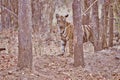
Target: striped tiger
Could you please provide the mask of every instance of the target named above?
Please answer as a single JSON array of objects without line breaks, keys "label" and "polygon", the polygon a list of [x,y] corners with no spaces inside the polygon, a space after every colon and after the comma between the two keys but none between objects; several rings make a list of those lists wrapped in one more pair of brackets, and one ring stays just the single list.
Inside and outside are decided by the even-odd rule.
[{"label": "striped tiger", "polygon": [[[57,24],[60,36],[61,40],[61,44],[62,54],[59,55],[64,55],[65,51],[65,48],[68,41],[69,45],[69,53],[72,54],[73,54],[73,39],[74,33],[73,35],[74,30],[73,32],[74,28],[74,26],[70,23],[66,21],[66,19],[68,16],[69,15],[63,16],[62,16],[58,14],[56,14],[56,16]],[[93,43],[93,36],[92,32],[93,34],[91,27],[87,25],[83,25],[85,26],[82,26],[83,34],[83,42],[85,42],[89,41]]]}]

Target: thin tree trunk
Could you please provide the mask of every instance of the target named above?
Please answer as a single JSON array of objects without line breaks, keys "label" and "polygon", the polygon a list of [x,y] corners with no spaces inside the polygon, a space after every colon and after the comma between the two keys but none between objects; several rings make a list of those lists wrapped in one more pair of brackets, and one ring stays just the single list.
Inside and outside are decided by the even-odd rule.
[{"label": "thin tree trunk", "polygon": [[[2,29],[2,27],[1,16],[2,11],[1,10],[3,8],[0,7],[0,32]],[[0,0],[0,5],[1,7],[2,3],[2,0]]]},{"label": "thin tree trunk", "polygon": [[[92,24],[93,28],[93,30],[94,36],[93,34],[94,38],[94,49],[95,51],[99,51],[100,50],[99,41],[99,23],[98,10],[98,2],[94,3],[94,4],[92,8],[92,22],[93,26]],[[92,4],[94,1],[96,0],[92,0]]]},{"label": "thin tree trunk", "polygon": [[81,16],[81,1],[79,0],[74,0],[73,3],[73,7],[72,5],[73,9],[73,17],[74,31],[74,39],[75,37],[74,42],[74,66],[76,67],[82,65],[80,66],[84,67],[84,63],[83,50],[83,34],[82,27],[81,23],[82,25]]},{"label": "thin tree trunk", "polygon": [[103,26],[102,37],[102,49],[108,48],[107,41],[107,32],[108,20],[108,10],[107,9],[109,8],[107,4],[105,2],[102,9],[103,13],[103,24],[102,28]]},{"label": "thin tree trunk", "polygon": [[18,16],[18,20],[19,30],[18,34],[19,44],[19,48],[18,63],[18,67],[20,67],[20,69],[25,68],[33,69],[32,68],[32,58],[33,60],[32,51],[32,36],[31,38],[32,34],[31,36],[32,28],[32,17],[31,4],[31,0],[19,0],[19,5],[18,12],[19,10]]},{"label": "thin tree trunk", "polygon": [[110,34],[109,39],[109,47],[112,47],[113,45],[113,7],[114,6],[110,5],[109,14],[109,19],[110,17],[109,22],[109,30]]},{"label": "thin tree trunk", "polygon": [[[4,9],[5,8],[1,7],[1,13],[2,11],[1,16],[1,23],[2,29],[5,28],[5,20],[4,22],[5,14],[6,14]],[[1,0],[1,5],[3,5],[4,0]]]},{"label": "thin tree trunk", "polygon": [[41,9],[43,8],[43,4],[39,1],[41,0],[33,0],[32,3],[32,10],[33,14],[31,15],[33,15],[32,20],[33,18],[33,31],[38,34],[40,34],[39,31],[43,24],[41,21],[41,18],[42,14]]},{"label": "thin tree trunk", "polygon": [[[10,4],[11,4],[11,11],[14,12],[18,17],[18,0],[12,0]],[[11,23],[12,27],[17,28],[18,28],[18,22],[17,18],[13,15],[11,13]]]},{"label": "thin tree trunk", "polygon": [[[90,5],[90,4],[88,0],[82,0],[83,10],[81,10],[85,12],[84,15],[82,16],[82,25],[89,25],[90,20],[89,20],[90,13],[89,10],[87,10]],[[87,10],[87,11],[86,10]]]},{"label": "thin tree trunk", "polygon": [[2,28],[9,28],[11,25],[10,26],[11,22],[10,24],[11,20],[10,22],[11,17],[10,19],[10,14],[6,9],[5,11],[4,7],[10,10],[10,6],[9,3],[10,5],[10,0],[2,0],[1,3],[2,1],[2,6],[5,6],[3,7],[2,8],[1,20],[2,18],[1,22],[2,20]]}]

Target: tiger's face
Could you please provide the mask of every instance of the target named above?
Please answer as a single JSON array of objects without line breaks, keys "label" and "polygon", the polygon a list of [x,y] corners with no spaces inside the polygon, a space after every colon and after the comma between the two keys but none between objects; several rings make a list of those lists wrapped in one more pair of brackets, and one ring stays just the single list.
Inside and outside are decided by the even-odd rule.
[{"label": "tiger's face", "polygon": [[59,30],[60,34],[63,34],[65,30],[65,28],[66,26],[65,27],[66,21],[66,17],[67,19],[68,15],[64,16],[60,16],[59,14],[56,14],[57,23]]}]

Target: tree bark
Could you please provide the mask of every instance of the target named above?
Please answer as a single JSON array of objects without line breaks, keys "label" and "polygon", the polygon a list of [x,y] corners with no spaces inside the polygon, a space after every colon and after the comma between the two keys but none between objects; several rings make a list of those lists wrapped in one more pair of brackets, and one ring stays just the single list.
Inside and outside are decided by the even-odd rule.
[{"label": "tree bark", "polygon": [[83,16],[82,17],[82,25],[89,25],[90,19],[89,21],[90,16],[89,18],[90,14],[90,11],[89,13],[90,10],[86,11],[90,5],[89,1],[87,0],[82,0],[82,2],[83,6],[84,6],[82,11],[84,11],[85,12]]},{"label": "tree bark", "polygon": [[5,8],[4,10],[4,6],[6,8],[9,10],[11,10],[10,4],[10,0],[2,0],[1,3],[1,4],[3,7],[1,8],[2,12],[1,17],[2,21],[1,19],[2,23],[2,28],[7,28],[11,27],[11,22],[10,24],[11,20],[10,14]]},{"label": "tree bark", "polygon": [[103,27],[102,34],[102,49],[108,48],[107,39],[107,32],[108,26],[107,28],[108,24],[108,8],[109,8],[107,3],[106,5],[106,1],[103,5],[102,9],[103,15],[102,19],[103,17],[103,24],[102,29]]},{"label": "tree bark", "polygon": [[16,14],[16,16],[12,14],[11,15],[11,23],[12,27],[17,28],[18,28],[18,19],[16,18],[18,15],[18,0],[13,0],[9,3],[11,4],[11,11],[15,13],[13,14]]},{"label": "tree bark", "polygon": [[82,27],[82,23],[81,16],[82,18],[81,13],[81,1],[79,0],[74,0],[73,3],[72,8],[73,6],[73,17],[74,31],[74,39],[75,37],[74,42],[74,66],[76,67],[82,65],[80,66],[84,67],[84,63],[83,48],[83,34]]},{"label": "tree bark", "polygon": [[[92,8],[92,23],[93,29],[94,43],[94,49],[95,51],[99,51],[100,50],[99,41],[99,23],[98,10],[98,2],[94,3],[94,4]],[[92,4],[94,1],[96,0],[92,0]]]},{"label": "tree bark", "polygon": [[109,41],[109,47],[112,47],[113,45],[113,7],[114,6],[110,5],[109,14],[109,34],[110,32]]},{"label": "tree bark", "polygon": [[18,20],[19,30],[18,34],[19,46],[18,63],[18,66],[20,69],[25,68],[32,69],[32,58],[33,60],[32,51],[32,36],[31,38],[32,34],[31,36],[32,28],[32,17],[31,4],[31,0],[19,0],[19,5],[18,12],[19,10],[18,16]]},{"label": "tree bark", "polygon": [[[1,10],[3,8],[0,7],[0,32],[2,29],[2,27],[1,16],[2,11]],[[0,5],[1,7],[2,3],[2,0],[0,0]]]}]

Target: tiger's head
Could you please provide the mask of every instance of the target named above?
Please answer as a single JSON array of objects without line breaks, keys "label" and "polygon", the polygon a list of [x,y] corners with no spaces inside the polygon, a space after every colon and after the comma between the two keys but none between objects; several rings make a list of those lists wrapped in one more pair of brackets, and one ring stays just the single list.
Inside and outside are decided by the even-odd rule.
[{"label": "tiger's head", "polygon": [[59,30],[60,34],[63,34],[65,30],[65,28],[66,26],[65,27],[66,21],[67,16],[68,18],[68,14],[64,16],[62,16],[58,14],[56,14],[57,23]]}]

